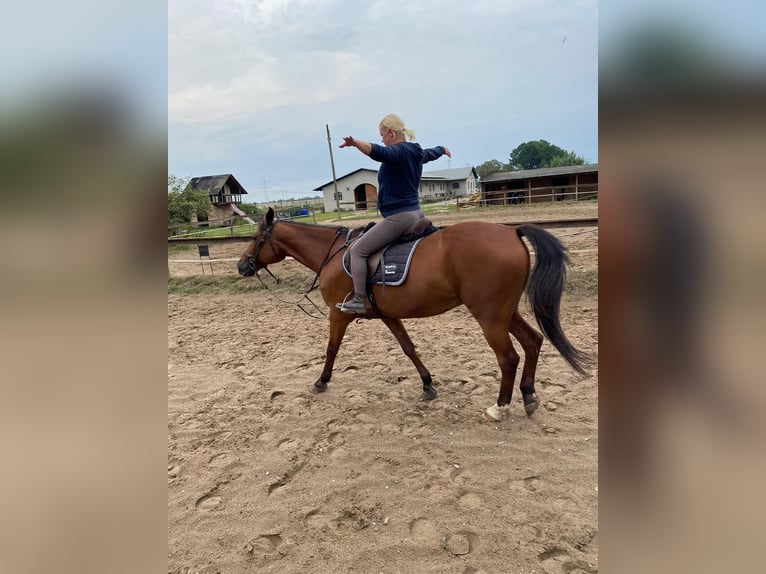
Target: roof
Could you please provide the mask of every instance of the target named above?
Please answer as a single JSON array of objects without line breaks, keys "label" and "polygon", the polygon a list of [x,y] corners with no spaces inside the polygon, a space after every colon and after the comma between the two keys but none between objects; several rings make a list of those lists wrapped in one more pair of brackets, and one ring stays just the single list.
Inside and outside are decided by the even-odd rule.
[{"label": "roof", "polygon": [[486,183],[490,182],[531,178],[580,173],[594,172],[598,172],[598,164],[582,164],[584,165],[565,166],[527,170],[497,172],[483,178],[481,183]]},{"label": "roof", "polygon": [[[377,170],[372,169],[368,168],[359,168],[342,176],[336,179],[337,183],[361,171],[368,171],[374,174],[377,174]],[[322,191],[323,188],[333,183],[332,180],[318,187],[313,189],[312,191]]]},{"label": "roof", "polygon": [[231,173],[219,175],[192,177],[187,186],[195,190],[205,191],[211,194],[216,194],[223,189],[224,185],[228,183],[230,187],[236,189],[236,194],[247,194],[247,192]]},{"label": "roof", "polygon": [[478,176],[473,166],[465,166],[462,167],[424,172],[422,178],[425,179],[461,180],[465,180],[469,178],[472,172],[474,177]]}]

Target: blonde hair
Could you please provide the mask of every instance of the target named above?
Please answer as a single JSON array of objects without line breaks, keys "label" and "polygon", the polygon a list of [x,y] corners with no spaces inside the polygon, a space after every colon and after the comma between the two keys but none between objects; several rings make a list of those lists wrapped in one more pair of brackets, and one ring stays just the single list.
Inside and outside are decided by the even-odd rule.
[{"label": "blonde hair", "polygon": [[415,140],[415,132],[405,127],[404,121],[396,114],[389,114],[380,121],[380,126],[386,129],[393,129],[397,135],[404,136],[411,141]]}]

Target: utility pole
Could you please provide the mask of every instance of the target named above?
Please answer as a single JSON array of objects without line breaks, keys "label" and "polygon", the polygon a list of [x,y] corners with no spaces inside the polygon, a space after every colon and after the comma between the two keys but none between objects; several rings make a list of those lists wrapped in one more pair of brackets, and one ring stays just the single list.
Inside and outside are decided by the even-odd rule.
[{"label": "utility pole", "polygon": [[268,192],[269,188],[267,187],[267,183],[265,179],[265,177],[263,180],[263,184],[262,188],[264,193],[265,203],[268,204]]},{"label": "utility pole", "polygon": [[338,213],[338,220],[341,220],[341,212],[339,203],[339,199],[336,176],[332,149],[330,132],[329,131],[329,126],[330,125],[326,124],[326,128],[328,145],[331,163],[333,179],[334,187],[334,195],[337,209]]}]

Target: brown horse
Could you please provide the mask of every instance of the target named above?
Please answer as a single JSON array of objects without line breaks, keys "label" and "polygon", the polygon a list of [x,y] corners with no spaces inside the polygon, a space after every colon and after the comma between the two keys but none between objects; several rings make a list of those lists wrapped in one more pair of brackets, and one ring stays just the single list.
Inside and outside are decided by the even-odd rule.
[{"label": "brown horse", "polygon": [[[423,238],[412,258],[408,278],[401,286],[372,287],[377,310],[369,304],[365,316],[342,313],[336,306],[352,291],[352,281],[342,269],[341,258],[350,241],[362,231],[343,228],[277,221],[270,207],[256,234],[237,264],[240,274],[246,276],[290,256],[316,273],[321,294],[329,308],[330,332],[324,369],[313,387],[314,392],[325,391],[332,374],[334,362],[349,323],[359,317],[378,318],[389,328],[418,371],[423,383],[423,398],[428,401],[436,397],[430,373],[421,361],[401,319],[434,316],[464,304],[480,325],[487,342],[495,353],[502,375],[498,400],[485,412],[490,419],[501,420],[508,417],[513,386],[520,358],[513,346],[509,333],[519,341],[526,354],[520,385],[526,413],[531,416],[539,404],[534,385],[536,368],[543,337],[520,316],[518,306],[525,287],[538,324],[551,343],[574,369],[583,374],[588,357],[569,342],[561,329],[559,311],[568,260],[565,249],[553,235],[534,225],[509,226],[480,222],[465,222],[449,226]],[[530,276],[530,254],[520,236],[528,238],[536,252],[536,264]]]}]

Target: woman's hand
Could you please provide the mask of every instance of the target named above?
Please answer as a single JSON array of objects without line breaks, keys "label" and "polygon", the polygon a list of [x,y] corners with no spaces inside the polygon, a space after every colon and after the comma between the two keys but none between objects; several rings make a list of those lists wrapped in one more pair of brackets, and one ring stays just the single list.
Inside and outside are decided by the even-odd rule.
[{"label": "woman's hand", "polygon": [[369,156],[371,152],[371,143],[360,140],[356,140],[353,136],[343,136],[343,143],[339,146],[340,148],[349,147],[355,147],[362,153]]},{"label": "woman's hand", "polygon": [[451,153],[447,147],[443,146],[445,151],[444,150],[444,155],[445,155],[451,158]]}]

